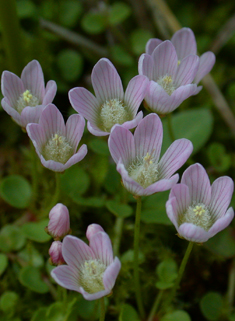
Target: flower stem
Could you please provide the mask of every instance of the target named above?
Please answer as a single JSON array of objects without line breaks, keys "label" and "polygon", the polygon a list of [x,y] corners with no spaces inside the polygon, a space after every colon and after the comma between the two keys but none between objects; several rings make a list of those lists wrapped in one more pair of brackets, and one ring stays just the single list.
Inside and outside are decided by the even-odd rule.
[{"label": "flower stem", "polygon": [[151,310],[147,321],[153,321],[153,319],[155,315],[157,310],[163,294],[163,290],[160,290],[157,295],[155,301]]},{"label": "flower stem", "polygon": [[135,291],[136,299],[138,307],[139,312],[142,319],[144,319],[145,315],[145,313],[142,301],[141,294],[140,286],[139,273],[139,266],[138,262],[139,256],[139,240],[140,228],[141,208],[141,198],[142,197],[138,196],[136,198],[137,202],[136,213],[135,223],[134,240],[134,275]]},{"label": "flower stem", "polygon": [[33,192],[33,200],[34,206],[37,200],[38,192],[38,180],[37,163],[37,157],[34,146],[31,140],[30,139],[31,155],[32,162],[31,169],[32,182]]},{"label": "flower stem", "polygon": [[55,183],[56,187],[55,188],[55,192],[49,205],[46,209],[47,210],[43,211],[42,217],[47,217],[50,211],[58,202],[60,195],[60,177],[61,173],[57,172],[55,172]]},{"label": "flower stem", "polygon": [[171,291],[171,292],[168,297],[167,304],[169,306],[174,298],[178,289],[180,283],[186,266],[188,260],[193,247],[194,242],[189,242],[188,246],[185,253],[184,257],[181,263],[177,279],[176,278],[175,284]]},{"label": "flower stem", "polygon": [[105,319],[105,307],[104,298],[103,296],[100,300],[100,317],[99,321],[104,321]]},{"label": "flower stem", "polygon": [[169,134],[172,141],[173,142],[175,141],[175,137],[173,129],[172,120],[172,114],[170,113],[168,114],[167,115],[167,121]]},{"label": "flower stem", "polygon": [[114,256],[118,256],[119,254],[119,249],[121,240],[123,224],[124,220],[125,219],[121,217],[117,217],[116,219],[114,228],[115,236],[113,240],[113,248]]}]

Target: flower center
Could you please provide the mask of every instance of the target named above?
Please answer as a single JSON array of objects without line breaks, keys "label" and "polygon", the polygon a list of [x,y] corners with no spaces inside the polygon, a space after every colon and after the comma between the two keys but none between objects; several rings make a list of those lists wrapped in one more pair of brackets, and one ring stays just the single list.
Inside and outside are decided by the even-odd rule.
[{"label": "flower center", "polygon": [[100,116],[103,129],[107,132],[110,132],[111,128],[116,124],[122,124],[127,121],[131,120],[131,116],[126,109],[126,108],[123,104],[123,102],[117,99],[111,99],[107,101],[101,106],[101,111]]},{"label": "flower center", "polygon": [[27,106],[34,107],[40,104],[39,99],[30,92],[30,90],[26,90],[23,94],[22,93],[17,101],[16,111],[17,110],[21,115],[22,110]]},{"label": "flower center", "polygon": [[205,230],[208,231],[213,224],[214,223],[210,213],[207,207],[202,203],[197,203],[199,204],[194,204],[191,206],[189,206],[185,213],[179,216],[179,225],[183,224],[184,223],[191,223],[197,226],[201,227]]},{"label": "flower center", "polygon": [[177,88],[174,85],[174,83],[172,77],[168,75],[165,75],[165,76],[158,79],[157,82],[167,93],[169,95],[171,95],[174,91]]},{"label": "flower center", "polygon": [[95,293],[100,291],[105,290],[105,288],[103,282],[103,275],[106,269],[106,265],[105,265],[99,260],[95,259],[91,259],[89,260],[84,262],[84,263],[80,268],[80,277],[79,282],[81,287],[88,293]]},{"label": "flower center", "polygon": [[42,151],[42,154],[46,161],[47,160],[52,160],[61,163],[65,164],[72,156],[73,154],[73,149],[71,145],[69,143],[66,137],[55,134],[47,142],[44,147]]},{"label": "flower center", "polygon": [[128,168],[128,173],[130,177],[131,177],[144,188],[146,188],[150,185],[154,183],[158,180],[158,163],[154,161],[151,155],[152,154],[147,153],[142,159],[138,159],[133,162]]}]

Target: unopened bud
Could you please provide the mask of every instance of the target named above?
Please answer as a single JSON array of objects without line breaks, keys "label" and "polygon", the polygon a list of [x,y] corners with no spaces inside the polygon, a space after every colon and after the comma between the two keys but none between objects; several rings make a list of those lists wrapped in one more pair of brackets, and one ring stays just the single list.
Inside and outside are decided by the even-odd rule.
[{"label": "unopened bud", "polygon": [[65,263],[65,262],[62,255],[62,242],[58,241],[54,241],[51,245],[50,250],[49,248],[50,262],[53,265],[60,265]]},{"label": "unopened bud", "polygon": [[70,230],[70,223],[69,212],[67,208],[67,207],[60,203],[56,204],[51,210],[49,214],[49,223],[47,228],[46,229],[47,233],[51,235],[55,240],[62,238],[68,234],[69,234]]}]

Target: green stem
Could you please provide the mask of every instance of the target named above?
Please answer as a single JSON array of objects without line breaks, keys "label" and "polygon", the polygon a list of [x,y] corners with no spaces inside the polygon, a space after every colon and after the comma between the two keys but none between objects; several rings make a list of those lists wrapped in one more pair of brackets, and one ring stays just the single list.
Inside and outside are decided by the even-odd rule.
[{"label": "green stem", "polygon": [[60,177],[61,173],[57,172],[55,172],[55,182],[56,180],[55,185],[56,185],[55,189],[55,192],[51,201],[49,205],[43,213],[42,217],[47,217],[51,209],[58,203],[60,195]]},{"label": "green stem", "polygon": [[158,292],[158,296],[157,294],[155,301],[151,310],[147,321],[153,321],[153,319],[155,315],[157,310],[163,294],[163,290],[161,290]]},{"label": "green stem", "polygon": [[172,114],[170,113],[168,114],[167,115],[167,121],[169,134],[172,141],[173,143],[175,140],[175,136],[173,131],[172,118]]},{"label": "green stem", "polygon": [[167,305],[169,306],[174,298],[178,289],[180,283],[186,266],[188,260],[193,247],[194,242],[189,242],[188,246],[185,253],[184,257],[181,263],[177,279],[176,279],[174,287],[172,289],[167,301]]},{"label": "green stem", "polygon": [[105,319],[105,307],[104,298],[103,296],[100,300],[100,317],[99,321],[104,321]]},{"label": "green stem", "polygon": [[138,308],[141,318],[144,319],[145,315],[145,313],[142,301],[141,294],[140,286],[139,273],[139,266],[138,262],[139,256],[139,242],[140,228],[141,208],[141,198],[142,197],[138,196],[136,198],[137,202],[136,213],[135,223],[134,240],[134,276],[135,292]]},{"label": "green stem", "polygon": [[122,232],[124,220],[122,217],[117,217],[116,219],[114,228],[115,236],[113,240],[113,248],[114,256],[118,256],[119,254],[119,250],[122,234]]},{"label": "green stem", "polygon": [[31,157],[32,161],[31,168],[32,184],[33,190],[33,200],[35,206],[35,204],[37,199],[38,191],[38,179],[37,162],[37,155],[35,151],[35,148],[31,140],[30,141],[31,153]]},{"label": "green stem", "polygon": [[23,50],[22,46],[23,42],[21,38],[21,33],[18,16],[17,15],[16,4],[16,0],[0,0],[0,19],[2,35],[8,63],[10,70],[15,73],[19,75],[21,72],[24,65],[24,59]]}]

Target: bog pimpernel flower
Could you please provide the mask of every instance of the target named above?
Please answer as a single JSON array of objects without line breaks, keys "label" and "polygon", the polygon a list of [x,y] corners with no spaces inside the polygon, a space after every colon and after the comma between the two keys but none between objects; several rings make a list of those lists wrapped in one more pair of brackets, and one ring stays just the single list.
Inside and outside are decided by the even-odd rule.
[{"label": "bog pimpernel flower", "polygon": [[60,265],[65,263],[64,258],[63,260],[62,249],[62,242],[58,241],[54,241],[51,245],[50,250],[49,248],[50,262],[53,265]]},{"label": "bog pimpernel flower", "polygon": [[166,204],[167,215],[175,226],[180,236],[190,241],[201,243],[206,241],[213,236],[228,226],[234,217],[234,212],[231,207],[228,209],[234,189],[234,184],[231,178],[226,176],[221,177],[215,180],[211,187],[209,178],[204,168],[199,164],[193,164],[184,173],[180,184],[174,185],[170,193],[169,198]]},{"label": "bog pimpernel flower", "polygon": [[161,120],[156,114],[149,114],[140,122],[135,131],[134,135],[128,130],[118,125],[113,128],[108,141],[110,152],[117,165],[117,171],[121,174],[123,183],[126,189],[134,195],[150,195],[154,193],[167,190],[177,183],[179,177],[178,174],[173,175],[186,161],[192,152],[193,148],[192,143],[186,139],[179,139],[173,142],[161,159],[159,160],[161,150],[163,131]]},{"label": "bog pimpernel flower", "polygon": [[49,221],[48,225],[46,229],[47,233],[51,235],[54,239],[59,239],[63,237],[69,233],[70,231],[70,223],[69,212],[66,206],[60,203],[57,203],[51,210],[49,214]]},{"label": "bog pimpernel flower", "polygon": [[143,116],[142,112],[137,113],[139,107],[145,95],[149,81],[146,76],[137,76],[131,79],[124,94],[122,83],[116,69],[108,59],[102,58],[97,62],[92,71],[91,80],[95,92],[95,96],[86,89],[81,87],[72,88],[69,92],[69,97],[72,107],[85,118],[88,120],[88,129],[93,135],[100,136],[109,135],[112,127],[116,124],[120,124],[128,129],[135,128]]},{"label": "bog pimpernel flower", "polygon": [[72,115],[68,118],[66,126],[62,115],[55,105],[49,103],[42,112],[39,122],[39,124],[28,124],[26,128],[28,134],[34,145],[42,164],[47,168],[57,172],[61,172],[83,159],[87,153],[87,147],[84,143],[77,152],[77,148],[83,134],[85,124],[85,120],[81,115],[75,114]]},{"label": "bog pimpernel flower", "polygon": [[173,44],[168,40],[159,44],[153,51],[152,55],[144,54],[140,56],[139,63],[139,73],[148,77],[150,81],[149,87],[145,97],[146,107],[152,111],[161,114],[166,114],[171,112],[177,108],[183,101],[189,97],[198,93],[201,89],[201,87],[197,87],[196,83],[192,83],[198,70],[199,64],[199,57],[192,54],[185,57],[179,62],[176,50]]},{"label": "bog pimpernel flower", "polygon": [[[171,39],[171,41],[174,46],[175,47],[178,59],[179,64],[183,59],[189,55],[197,55],[197,46],[195,36],[193,32],[190,28],[182,28],[176,32]],[[199,58],[199,67],[193,82],[194,83],[198,84],[203,77],[210,72],[214,65],[215,61],[215,56],[213,52],[209,51],[202,54]],[[154,38],[148,41],[146,45],[146,53],[151,56],[154,50],[162,41],[162,40]]]},{"label": "bog pimpernel flower", "polygon": [[59,285],[68,289],[80,292],[86,300],[95,300],[107,295],[110,294],[115,283],[118,274],[120,270],[121,264],[117,257],[113,258],[113,252],[111,242],[109,236],[104,232],[102,228],[97,225],[95,228],[89,226],[87,233],[89,236],[89,246],[81,240],[73,236],[66,236],[63,241],[62,248],[62,254],[67,265],[61,265],[55,268],[51,273],[52,276]]},{"label": "bog pimpernel flower", "polygon": [[45,88],[44,78],[41,66],[38,61],[34,60],[29,63],[26,66],[23,70],[20,78],[16,75],[8,71],[3,71],[1,82],[1,89],[4,97],[1,102],[3,108],[14,120],[18,124],[22,127],[25,128],[28,123],[38,123],[41,114],[44,107],[48,104],[52,102],[55,96],[57,88],[55,81],[49,80]]}]

